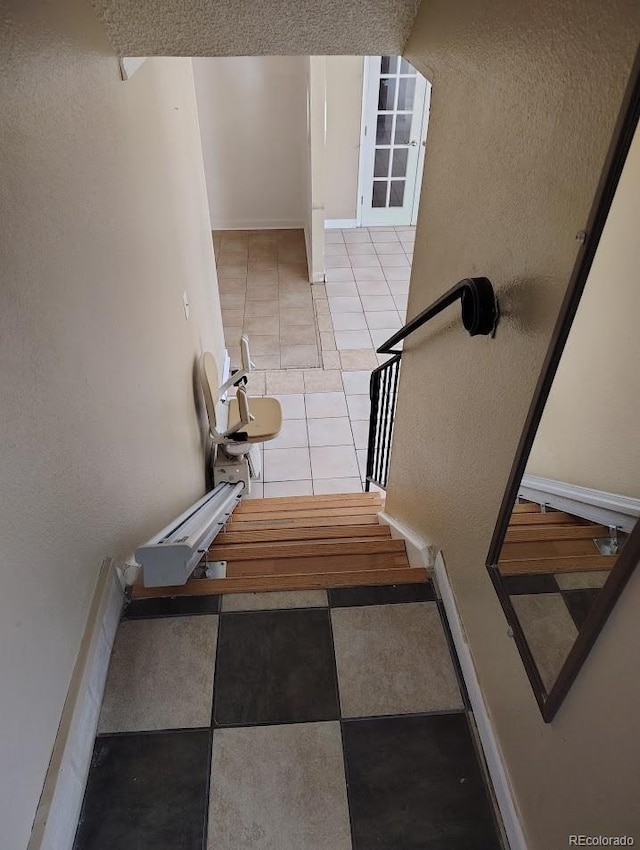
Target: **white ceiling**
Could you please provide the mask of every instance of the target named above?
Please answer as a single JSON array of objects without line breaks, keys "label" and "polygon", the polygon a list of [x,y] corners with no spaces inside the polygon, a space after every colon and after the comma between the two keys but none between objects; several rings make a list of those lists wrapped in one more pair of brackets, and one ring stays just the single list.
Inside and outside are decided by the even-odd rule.
[{"label": "white ceiling", "polygon": [[184,56],[298,55],[332,55],[401,54],[421,0],[91,0],[117,52],[123,56],[179,55]]}]

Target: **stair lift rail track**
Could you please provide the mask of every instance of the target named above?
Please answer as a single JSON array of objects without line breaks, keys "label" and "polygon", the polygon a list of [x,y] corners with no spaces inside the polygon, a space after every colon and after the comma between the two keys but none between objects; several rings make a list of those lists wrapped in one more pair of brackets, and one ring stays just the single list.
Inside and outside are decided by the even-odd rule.
[{"label": "stair lift rail track", "polygon": [[377,354],[392,354],[391,358],[372,372],[370,382],[371,409],[367,453],[365,490],[369,492],[371,484],[387,489],[402,352],[393,348],[399,343],[445,309],[460,300],[464,327],[470,335],[493,335],[499,318],[499,310],[492,284],[486,277],[464,279],[459,282],[387,340],[377,350]]}]

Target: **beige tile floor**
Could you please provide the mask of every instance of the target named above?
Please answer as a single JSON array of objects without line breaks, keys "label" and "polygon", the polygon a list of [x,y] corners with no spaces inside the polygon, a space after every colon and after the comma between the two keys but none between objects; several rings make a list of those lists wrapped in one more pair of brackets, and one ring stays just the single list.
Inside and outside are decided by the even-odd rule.
[{"label": "beige tile floor", "polygon": [[[252,497],[338,493],[362,490],[365,471],[369,413],[369,382],[371,371],[386,359],[374,350],[404,324],[415,228],[361,228],[352,230],[327,230],[326,235],[326,284],[309,284],[303,274],[304,243],[301,231],[263,231],[214,233],[226,342],[235,367],[239,351],[231,340],[238,339],[243,331],[249,334],[252,356],[257,368],[250,375],[249,388],[251,395],[276,395],[282,404],[284,425],[278,438],[263,445],[263,481],[253,483]],[[316,342],[316,361],[309,341],[314,331]],[[254,311],[262,317],[254,322]]]}]

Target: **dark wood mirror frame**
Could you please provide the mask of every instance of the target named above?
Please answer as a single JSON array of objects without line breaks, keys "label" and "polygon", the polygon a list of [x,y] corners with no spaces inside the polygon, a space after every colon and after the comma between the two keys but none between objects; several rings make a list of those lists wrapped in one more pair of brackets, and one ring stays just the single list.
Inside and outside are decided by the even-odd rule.
[{"label": "dark wood mirror frame", "polygon": [[636,524],[564,663],[551,690],[547,691],[497,566],[512,511],[529,456],[559,363],[580,301],[638,122],[640,111],[640,53],[639,49],[633,68],[584,235],[584,241],[577,257],[528,413],[505,491],[487,559],[487,568],[513,634],[545,722],[552,720],[574,681],[623,589],[640,560],[640,521]]}]

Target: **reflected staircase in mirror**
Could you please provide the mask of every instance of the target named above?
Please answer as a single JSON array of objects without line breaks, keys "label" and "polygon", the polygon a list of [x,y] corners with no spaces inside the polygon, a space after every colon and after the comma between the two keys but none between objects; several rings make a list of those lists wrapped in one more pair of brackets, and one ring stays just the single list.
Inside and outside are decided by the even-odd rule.
[{"label": "reflected staircase in mirror", "polygon": [[425,568],[409,566],[404,540],[392,539],[390,527],[380,523],[378,516],[384,505],[379,493],[352,493],[346,494],[270,498],[245,500],[234,511],[224,529],[209,548],[206,560],[211,569],[216,562],[224,562],[224,578],[192,578],[182,586],[145,588],[140,582],[132,587],[133,598],[165,596],[206,595],[218,593],[313,589],[333,587],[419,583],[427,580]]},{"label": "reflected staircase in mirror", "polygon": [[503,576],[532,574],[541,574],[611,570],[616,563],[617,555],[602,555],[594,540],[608,538],[610,532],[607,527],[568,513],[549,509],[545,510],[539,504],[524,502],[514,506],[499,561],[499,571]]}]

